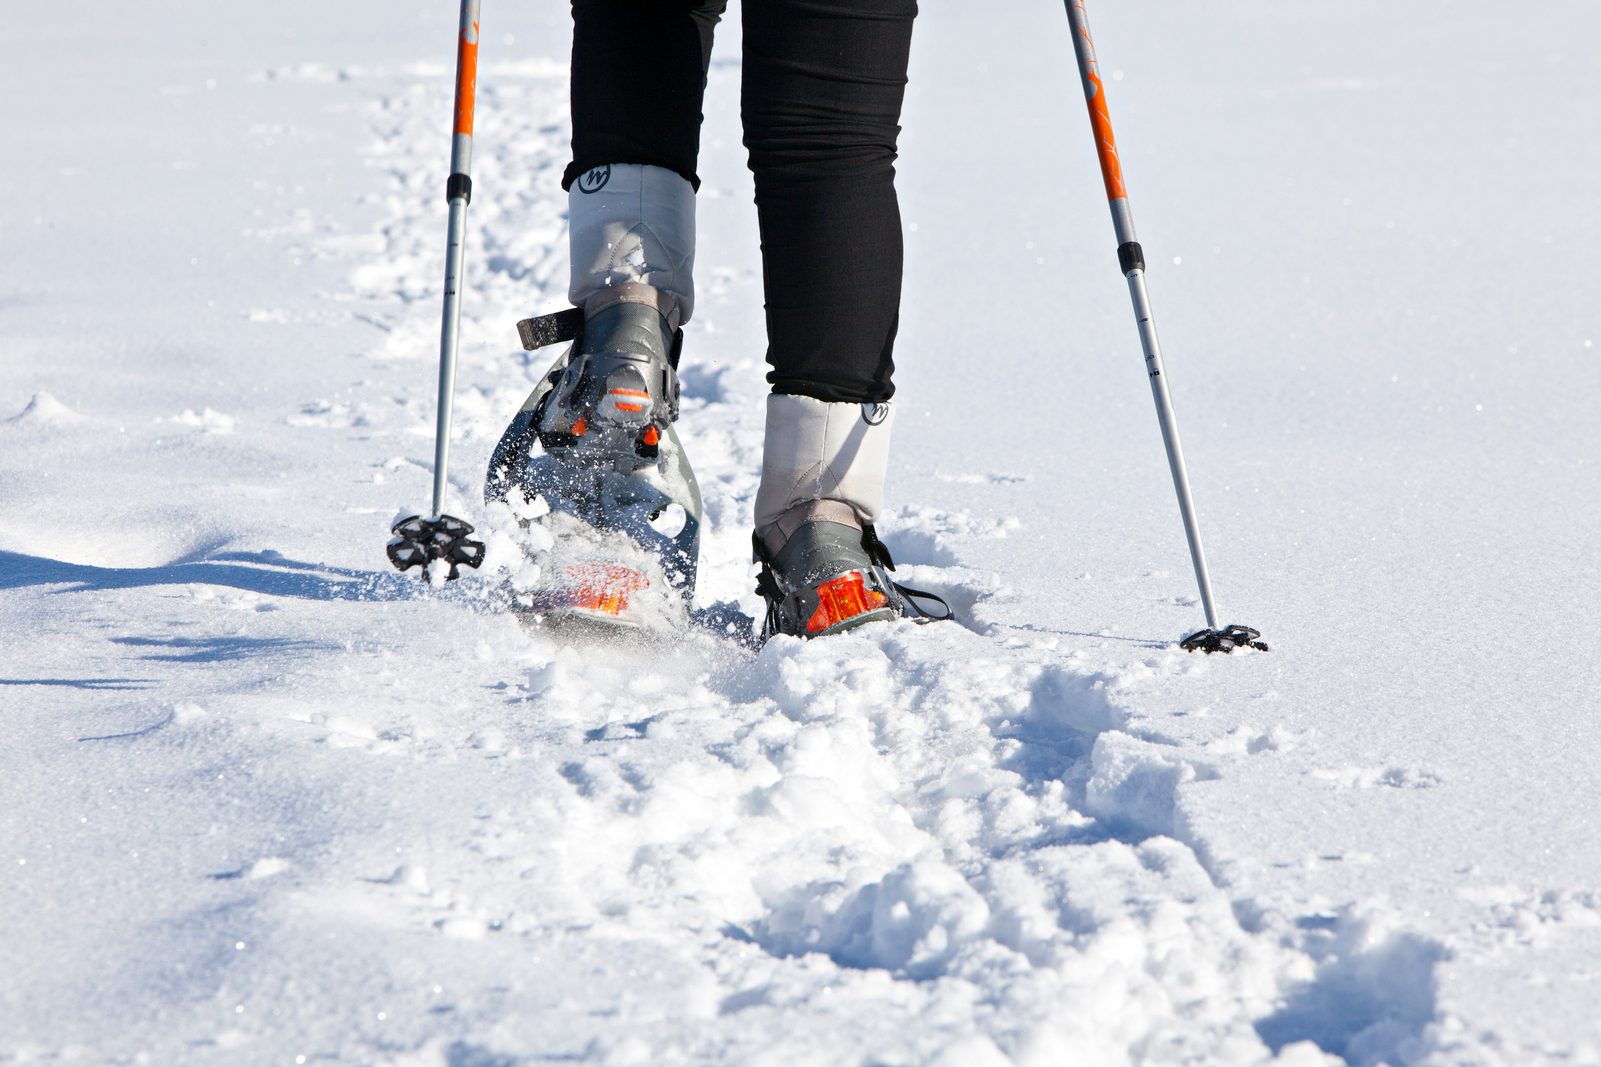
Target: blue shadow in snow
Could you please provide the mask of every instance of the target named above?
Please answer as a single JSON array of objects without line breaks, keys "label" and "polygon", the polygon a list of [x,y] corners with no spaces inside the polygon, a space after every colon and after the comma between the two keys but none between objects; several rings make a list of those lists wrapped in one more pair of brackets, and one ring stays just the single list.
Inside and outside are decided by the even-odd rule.
[{"label": "blue shadow in snow", "polygon": [[38,686],[75,688],[89,691],[120,690],[141,690],[153,688],[158,684],[155,679],[129,678],[0,678],[0,686]]},{"label": "blue shadow in snow", "polygon": [[221,586],[268,596],[324,601],[380,601],[409,599],[414,596],[420,580],[395,573],[352,570],[291,560],[273,551],[220,554],[202,559],[149,567],[116,568],[66,562],[9,551],[0,551],[0,590],[59,585],[63,593],[136,588],[152,586],[198,584]]},{"label": "blue shadow in snow", "polygon": [[1425,1030],[1438,1014],[1438,964],[1450,956],[1444,945],[1411,933],[1392,934],[1375,945],[1363,924],[1344,921],[1307,944],[1312,954],[1328,953],[1319,964],[1314,979],[1295,990],[1275,1013],[1257,1021],[1254,1028],[1275,1054],[1291,1043],[1310,1040],[1320,1049],[1355,1065],[1413,1062],[1416,1053],[1425,1046]]},{"label": "blue shadow in snow", "polygon": [[243,659],[292,651],[310,651],[332,647],[327,645],[305,640],[286,638],[213,637],[203,638],[154,638],[129,636],[112,638],[114,643],[141,648],[166,649],[173,651],[150,651],[140,658],[151,661],[185,663],[201,663]]},{"label": "blue shadow in snow", "polygon": [[1153,649],[1171,648],[1177,645],[1177,640],[1163,640],[1155,638],[1132,637],[1056,628],[1031,624],[997,623],[998,628],[1094,639],[1105,641],[1129,643]]}]

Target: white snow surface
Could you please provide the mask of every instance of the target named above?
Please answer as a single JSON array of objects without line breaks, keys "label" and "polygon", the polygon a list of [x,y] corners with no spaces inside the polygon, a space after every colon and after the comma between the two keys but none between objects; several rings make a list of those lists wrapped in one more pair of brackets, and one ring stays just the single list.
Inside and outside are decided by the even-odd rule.
[{"label": "white snow surface", "polygon": [[[491,520],[492,571],[435,591],[386,568],[387,523],[429,499],[454,4],[91,2],[0,24],[0,241],[0,1063],[507,1065],[542,1064],[1593,1064],[1601,1062],[1601,766],[1597,540],[1601,538],[1600,336],[1601,10],[1593,4],[1160,2],[1090,5],[1224,619],[1259,626],[1273,651],[1205,659],[1174,645],[1201,620],[1059,6],[927,0],[917,30],[899,176],[908,247],[888,538],[908,581],[946,592],[962,624],[890,626],[751,652],[712,637],[587,643],[520,625],[493,591],[517,556]],[[503,426],[555,352],[521,353],[513,322],[562,305],[566,284],[566,5],[486,5],[451,508],[482,524],[481,471]],[[682,433],[708,498],[701,599],[755,607],[747,551],[765,392],[758,245],[738,126],[738,17],[723,26],[705,108],[698,315],[688,329]]]}]

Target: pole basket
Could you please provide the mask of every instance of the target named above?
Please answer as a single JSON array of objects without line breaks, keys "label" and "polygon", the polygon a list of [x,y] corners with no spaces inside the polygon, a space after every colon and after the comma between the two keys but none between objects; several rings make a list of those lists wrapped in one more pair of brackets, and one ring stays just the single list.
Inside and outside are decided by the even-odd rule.
[{"label": "pole basket", "polygon": [[484,543],[468,538],[475,528],[463,520],[445,514],[431,520],[415,515],[397,522],[392,529],[393,536],[387,547],[388,557],[397,569],[403,572],[414,566],[420,567],[426,576],[430,564],[437,560],[444,560],[450,566],[445,580],[454,580],[459,577],[459,566],[480,567],[484,558],[485,548]]},{"label": "pole basket", "polygon": [[1179,646],[1186,651],[1201,651],[1208,654],[1219,652],[1227,654],[1238,648],[1247,647],[1264,652],[1269,651],[1269,646],[1260,640],[1260,631],[1241,625],[1230,625],[1215,629],[1208,628],[1196,632],[1184,638]]}]

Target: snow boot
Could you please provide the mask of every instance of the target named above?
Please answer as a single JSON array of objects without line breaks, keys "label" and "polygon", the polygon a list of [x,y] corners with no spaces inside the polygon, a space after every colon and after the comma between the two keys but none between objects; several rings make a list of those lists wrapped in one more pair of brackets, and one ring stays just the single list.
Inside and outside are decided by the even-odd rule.
[{"label": "snow boot", "polygon": [[550,511],[536,519],[554,540],[541,583],[521,604],[534,612],[578,616],[631,627],[681,624],[694,592],[702,512],[699,488],[672,424],[678,416],[681,325],[692,309],[693,193],[683,178],[660,168],[629,165],[598,168],[579,178],[570,194],[574,311],[518,323],[527,349],[570,338],[573,343],[529,395],[496,448],[486,482],[486,501],[540,498]]},{"label": "snow boot", "polygon": [[805,396],[769,396],[762,479],[757,498],[754,555],[760,566],[757,589],[768,605],[762,638],[778,633],[808,638],[844,631],[870,622],[909,617],[922,621],[951,618],[950,609],[939,596],[897,584],[888,576],[895,564],[873,526],[881,510],[892,410],[888,403],[829,403]]}]

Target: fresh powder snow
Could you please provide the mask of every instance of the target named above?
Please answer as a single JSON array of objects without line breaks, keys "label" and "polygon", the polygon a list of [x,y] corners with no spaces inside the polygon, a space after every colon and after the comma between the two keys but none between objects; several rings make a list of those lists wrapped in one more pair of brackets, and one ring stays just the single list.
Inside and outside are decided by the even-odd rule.
[{"label": "fresh powder snow", "polygon": [[[1060,4],[922,4],[898,166],[907,260],[887,538],[905,581],[946,594],[960,623],[883,625],[820,641],[584,640],[520,623],[500,590],[528,574],[510,515],[481,505],[483,468],[502,428],[559,349],[522,353],[513,324],[566,302],[567,5],[485,4],[450,509],[486,532],[487,567],[439,589],[389,569],[383,553],[393,517],[428,507],[456,5],[290,0],[267,5],[94,2],[15,13],[0,26],[0,246],[0,1064],[744,1065],[1601,1064],[1601,629],[1601,369],[1601,83],[1593,3],[1089,3],[1223,619],[1260,628],[1273,651],[1206,658],[1176,648],[1201,618]],[[687,329],[681,433],[707,497],[699,601],[758,611],[748,550],[766,390],[759,247],[738,122],[738,4],[718,32],[703,139],[697,315]]]}]

